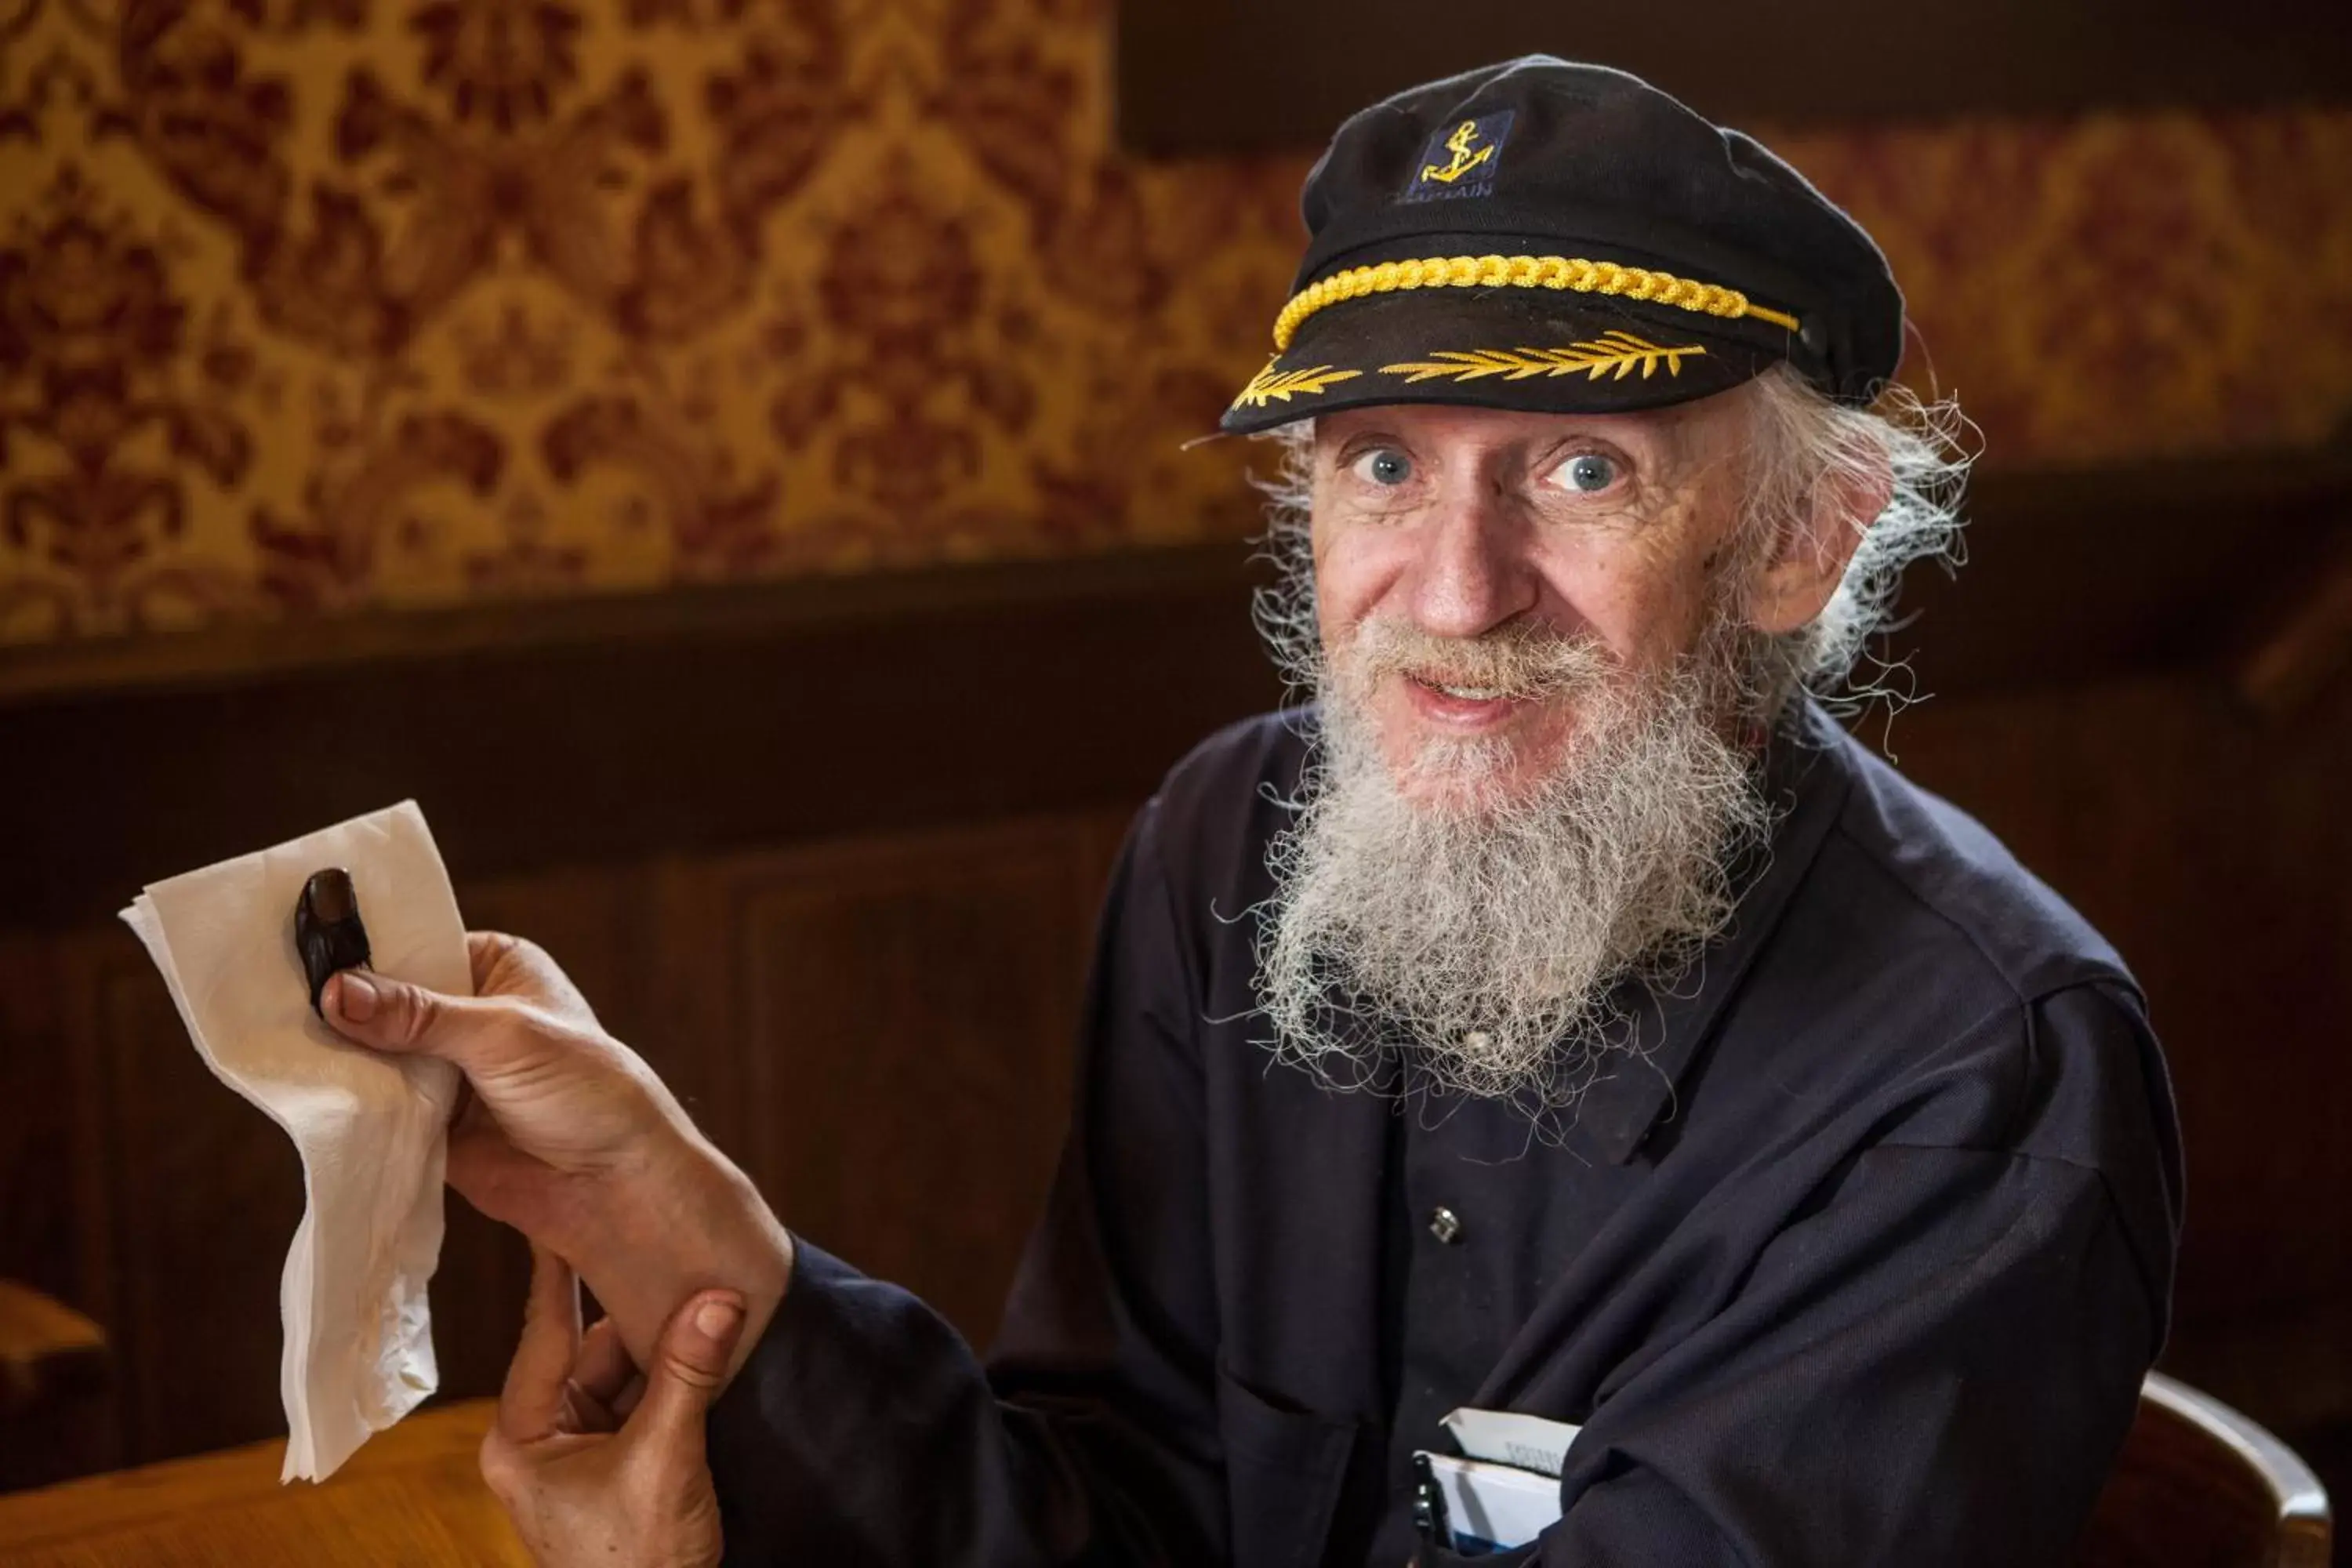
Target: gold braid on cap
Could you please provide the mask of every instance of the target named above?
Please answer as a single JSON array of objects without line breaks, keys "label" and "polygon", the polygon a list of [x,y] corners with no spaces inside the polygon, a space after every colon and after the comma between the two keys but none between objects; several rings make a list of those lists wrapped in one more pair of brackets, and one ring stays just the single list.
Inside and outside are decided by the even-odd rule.
[{"label": "gold braid on cap", "polygon": [[1277,354],[1287,350],[1306,319],[1328,306],[1349,300],[1405,289],[1430,288],[1536,288],[1618,297],[1727,319],[1755,318],[1797,331],[1801,322],[1792,315],[1755,304],[1738,290],[1643,268],[1570,258],[1492,255],[1390,261],[1351,268],[1323,278],[1292,298],[1277,316],[1273,333]]}]

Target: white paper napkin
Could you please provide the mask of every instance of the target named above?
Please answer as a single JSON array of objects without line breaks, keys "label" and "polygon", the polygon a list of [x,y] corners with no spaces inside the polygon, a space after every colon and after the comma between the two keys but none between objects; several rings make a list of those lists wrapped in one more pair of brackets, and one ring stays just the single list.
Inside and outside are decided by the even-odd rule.
[{"label": "white paper napkin", "polygon": [[152,885],[122,914],[157,963],[197,1049],[215,1075],[272,1118],[295,1142],[304,1170],[306,1213],[294,1236],[280,1285],[284,1341],[280,1384],[290,1435],[281,1480],[325,1479],[373,1434],[396,1422],[437,1386],[426,1292],[442,1242],[446,1129],[458,1083],[455,1068],[436,1059],[383,1057],[341,1040],[311,1012],[306,977],[293,941],[293,909],[308,878],[331,866],[349,868],[377,972],[446,993],[472,994],[464,931],[447,878],[420,810],[409,801],[274,847]]}]

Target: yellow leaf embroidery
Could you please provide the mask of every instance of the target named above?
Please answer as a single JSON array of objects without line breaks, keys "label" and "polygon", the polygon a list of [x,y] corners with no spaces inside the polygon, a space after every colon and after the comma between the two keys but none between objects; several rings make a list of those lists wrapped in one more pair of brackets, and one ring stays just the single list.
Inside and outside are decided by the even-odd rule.
[{"label": "yellow leaf embroidery", "polygon": [[1235,408],[1244,405],[1263,408],[1271,401],[1287,402],[1295,395],[1302,396],[1320,394],[1329,386],[1363,374],[1354,370],[1334,370],[1329,364],[1276,374],[1272,361],[1247,384],[1234,402]]},{"label": "yellow leaf embroidery", "polygon": [[1438,351],[1431,360],[1383,365],[1382,374],[1403,374],[1411,384],[1441,377],[1465,382],[1493,376],[1513,381],[1583,372],[1589,380],[1622,379],[1638,368],[1643,378],[1649,379],[1662,363],[1671,375],[1678,375],[1683,356],[1704,355],[1706,349],[1699,345],[1662,346],[1621,330],[1561,348],[1521,348],[1517,350]]}]

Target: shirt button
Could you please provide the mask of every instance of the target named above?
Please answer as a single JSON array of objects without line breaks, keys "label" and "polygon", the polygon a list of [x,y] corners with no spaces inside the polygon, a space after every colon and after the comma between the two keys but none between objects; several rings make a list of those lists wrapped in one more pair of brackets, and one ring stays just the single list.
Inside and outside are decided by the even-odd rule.
[{"label": "shirt button", "polygon": [[1442,1244],[1453,1245],[1459,1240],[1463,1228],[1461,1220],[1455,1213],[1447,1207],[1441,1205],[1432,1210],[1428,1225],[1429,1232]]}]

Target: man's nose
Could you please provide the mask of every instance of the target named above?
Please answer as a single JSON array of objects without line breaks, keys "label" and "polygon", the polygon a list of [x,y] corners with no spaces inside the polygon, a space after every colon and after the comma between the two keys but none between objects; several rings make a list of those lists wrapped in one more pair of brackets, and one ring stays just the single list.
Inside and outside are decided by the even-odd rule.
[{"label": "man's nose", "polygon": [[1412,579],[1411,611],[1416,625],[1432,635],[1462,637],[1476,637],[1534,607],[1540,594],[1540,582],[1528,556],[1526,521],[1514,516],[1491,488],[1481,485],[1476,492],[1453,498],[1424,524]]}]

